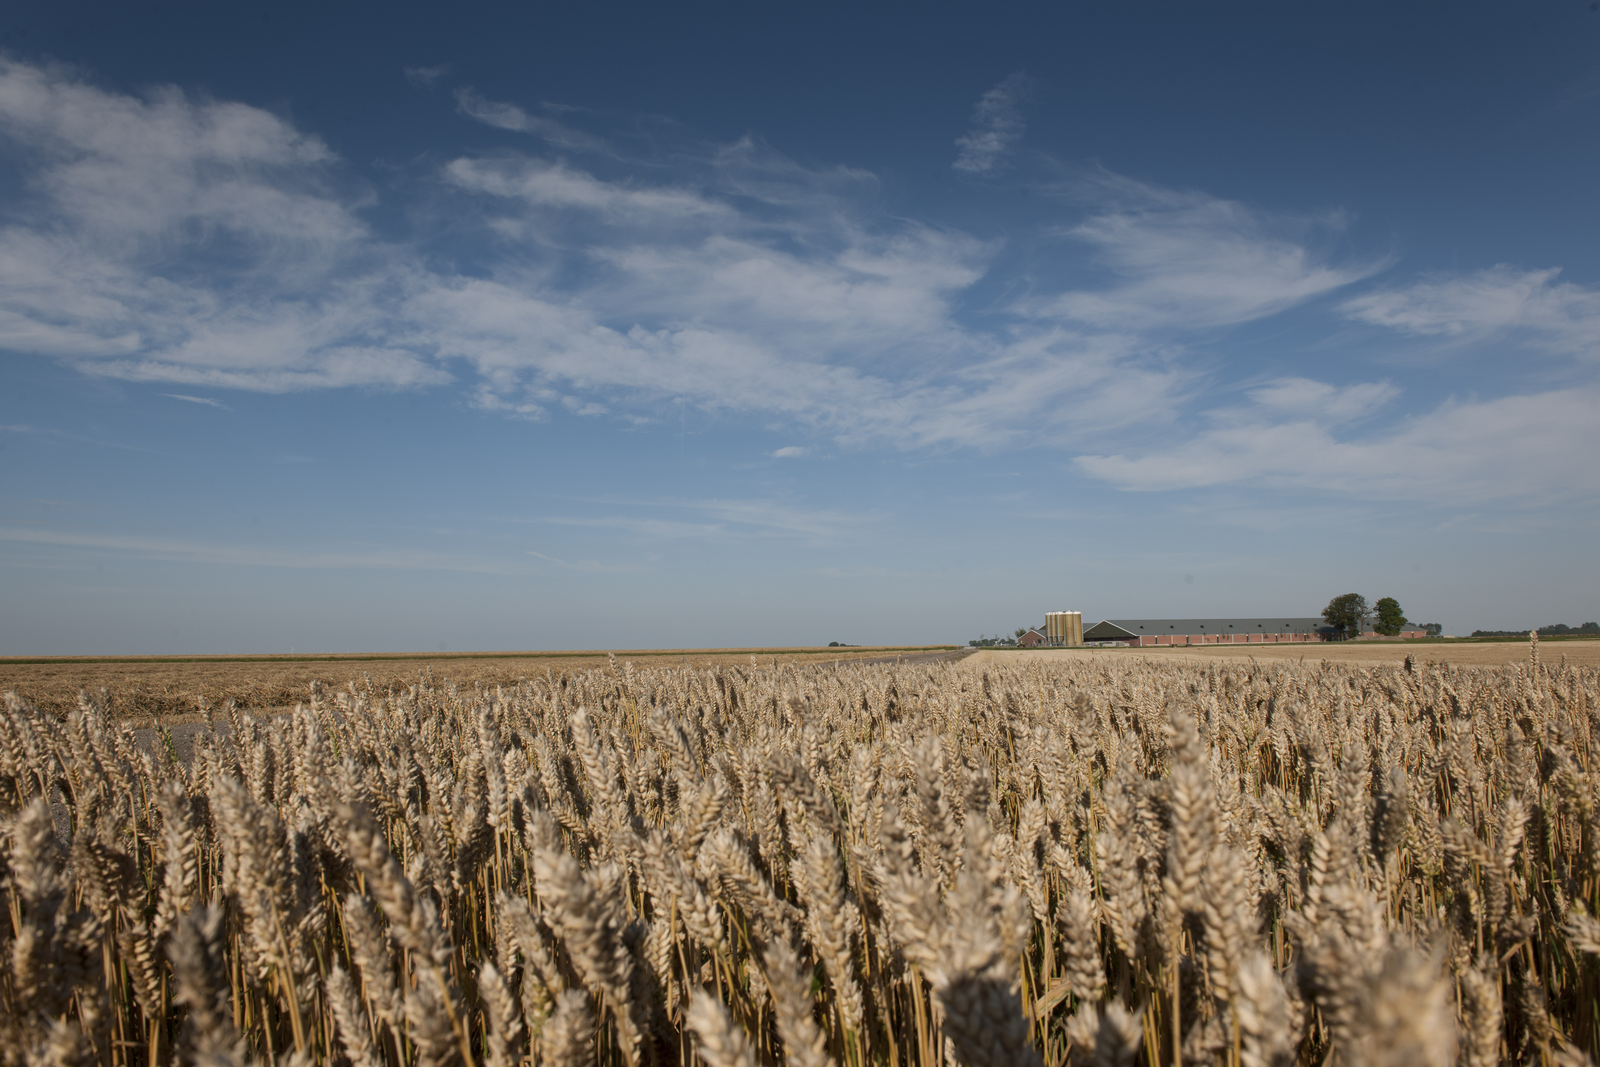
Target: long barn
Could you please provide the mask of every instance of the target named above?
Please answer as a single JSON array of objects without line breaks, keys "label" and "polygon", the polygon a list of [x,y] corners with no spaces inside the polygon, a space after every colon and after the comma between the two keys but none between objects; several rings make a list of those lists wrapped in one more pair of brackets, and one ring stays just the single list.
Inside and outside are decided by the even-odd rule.
[{"label": "long barn", "polygon": [[1115,641],[1141,645],[1195,645],[1202,644],[1311,642],[1328,639],[1334,632],[1321,617],[1303,618],[1211,618],[1189,619],[1131,619],[1103,620],[1083,630],[1084,643]]}]

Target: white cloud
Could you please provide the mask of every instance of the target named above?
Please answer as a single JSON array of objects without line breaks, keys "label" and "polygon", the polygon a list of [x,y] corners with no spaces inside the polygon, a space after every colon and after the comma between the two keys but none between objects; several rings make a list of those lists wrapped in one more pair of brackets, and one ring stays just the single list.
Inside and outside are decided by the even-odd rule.
[{"label": "white cloud", "polygon": [[1107,206],[1062,235],[1088,245],[1119,282],[1102,290],[1077,290],[1035,302],[1035,313],[1060,317],[1107,329],[1178,327],[1186,329],[1224,326],[1269,316],[1362,279],[1383,268],[1383,262],[1337,264],[1316,253],[1311,242],[1340,232],[1348,221],[1341,216],[1295,217],[1256,210],[1239,203],[1196,193],[1163,189],[1104,175],[1092,191]]},{"label": "white cloud", "polygon": [[1600,357],[1600,291],[1557,280],[1561,269],[1519,270],[1503,264],[1466,275],[1439,276],[1408,286],[1375,291],[1347,301],[1341,308],[1351,318],[1415,335],[1476,339],[1522,330],[1537,344],[1559,351]]},{"label": "white cloud", "polygon": [[955,141],[961,151],[952,166],[957,170],[975,174],[989,173],[997,168],[1023,135],[1025,127],[1019,107],[1027,91],[1029,81],[1024,73],[1018,71],[984,93],[975,107],[969,131]]},{"label": "white cloud", "polygon": [[565,569],[594,574],[607,574],[637,572],[643,569],[639,564],[605,564],[595,560],[582,560],[570,561],[531,550],[527,550],[526,555],[555,564]]},{"label": "white cloud", "polygon": [[785,446],[774,450],[770,455],[774,458],[798,458],[807,454],[809,450],[803,446]]},{"label": "white cloud", "polygon": [[232,410],[226,405],[214,399],[181,394],[163,393],[162,396],[196,404],[208,406],[225,410]]},{"label": "white cloud", "polygon": [[326,146],[266,112],[239,104],[196,100],[169,88],[140,99],[104,92],[65,72],[0,60],[0,133],[26,168],[27,194],[10,205],[10,224],[0,230],[0,347],[61,357],[87,371],[126,379],[273,391],[340,386],[441,384],[451,376],[386,335],[409,281],[355,214],[359,200],[330,191],[328,173],[337,162]]},{"label": "white cloud", "polygon": [[1395,394],[1382,382],[1341,388],[1296,380],[1255,391],[1256,407],[1212,412],[1212,427],[1177,446],[1131,454],[1081,455],[1074,461],[1083,472],[1126,489],[1152,491],[1236,485],[1335,492],[1368,499],[1408,499],[1453,504],[1496,501],[1535,505],[1567,500],[1593,500],[1600,492],[1600,470],[1589,460],[1600,447],[1600,389],[1586,387],[1486,400],[1450,401],[1382,432],[1340,433],[1341,426],[1371,414]]},{"label": "white cloud", "polygon": [[402,69],[407,80],[414,86],[420,88],[431,88],[444,76],[448,73],[450,68],[448,64],[432,66],[409,66]]},{"label": "white cloud", "polygon": [[[873,521],[873,517],[822,509],[807,509],[768,499],[729,500],[725,499],[698,500],[694,499],[635,500],[599,499],[591,502],[608,509],[643,511],[647,515],[551,516],[510,521],[585,528],[609,529],[651,539],[781,537],[803,538],[814,542],[837,541]],[[659,518],[661,512],[678,513],[688,518]]]},{"label": "white cloud", "polygon": [[1360,383],[1352,386],[1339,387],[1305,378],[1292,377],[1279,379],[1250,391],[1248,395],[1264,413],[1275,416],[1307,418],[1321,425],[1341,425],[1375,413],[1399,395],[1399,390],[1389,382]]},{"label": "white cloud", "polygon": [[375,548],[358,551],[298,551],[246,545],[216,544],[169,539],[75,533],[43,529],[0,527],[0,542],[23,543],[92,550],[146,558],[225,566],[254,566],[311,570],[352,568],[421,571],[425,570],[491,574],[524,573],[526,569],[508,568],[495,561],[457,555]]},{"label": "white cloud", "polygon": [[493,127],[532,134],[558,147],[576,151],[600,151],[605,147],[603,142],[546,116],[534,115],[511,103],[491,101],[469,88],[463,88],[456,92],[457,105],[461,113],[477,121]]},{"label": "white cloud", "polygon": [[319,167],[334,160],[326,146],[266,111],[230,102],[194,102],[175,89],[161,89],[142,100],[101,91],[60,71],[0,59],[0,132],[30,149],[38,166],[31,185],[96,242],[120,241],[131,247],[164,234],[175,223],[198,223],[228,231],[239,237],[317,246],[351,237],[360,227],[340,206],[315,193]]},{"label": "white cloud", "polygon": [[[560,158],[465,156],[445,163],[429,192],[460,266],[431,254],[430,234],[387,242],[363,221],[372,198],[324,144],[263,110],[162,89],[138,98],[105,91],[66,71],[0,62],[0,139],[27,182],[0,229],[0,347],[58,358],[92,374],[196,388],[283,391],[347,387],[420,388],[454,384],[481,409],[535,420],[558,408],[591,417],[646,421],[672,403],[763,415],[843,443],[922,447],[1066,444],[1123,427],[1172,421],[1199,380],[1183,348],[1198,332],[1269,315],[1335,290],[1376,268],[1335,262],[1315,250],[1342,220],[1271,215],[1236,203],[1100,175],[1090,188],[1088,217],[1059,231],[1069,249],[1091,249],[1100,284],[1048,290],[1042,282],[973,313],[963,305],[996,268],[1001,243],[884,213],[873,175],[844,167],[807,168],[748,138],[720,147],[678,143],[643,162],[599,152],[582,168]],[[475,120],[577,146],[547,118],[463,91],[459,107]],[[1008,78],[978,108],[1003,148],[1022,80]],[[1258,407],[1335,404],[1307,385],[1278,384],[1257,392]],[[1376,395],[1342,393],[1340,404],[1378,403]]]},{"label": "white cloud", "polygon": [[535,207],[559,210],[581,209],[599,213],[614,225],[661,224],[720,215],[732,220],[732,209],[686,190],[667,188],[632,188],[622,184],[600,181],[590,174],[568,167],[564,162],[520,159],[462,159],[453,160],[446,168],[447,179],[462,189],[517,199]]},{"label": "white cloud", "polygon": [[621,516],[608,516],[599,518],[549,517],[541,521],[554,525],[617,530],[652,539],[703,538],[725,533],[727,528],[723,524],[711,523],[692,523],[661,519],[649,519]]},{"label": "white cloud", "polygon": [[[858,219],[850,195],[864,181],[856,173],[805,172],[743,141],[694,186],[640,189],[555,163],[459,160],[448,171],[458,186],[492,198],[513,214],[501,232],[518,238],[508,255],[526,256],[524,274],[451,283],[411,302],[411,310],[431,325],[440,353],[472,362],[495,396],[534,395],[555,381],[590,390],[625,390],[636,403],[651,396],[687,397],[708,406],[781,413],[851,443],[883,438],[910,445],[993,445],[1023,438],[1034,442],[1164,415],[1187,374],[1133,338],[1042,323],[1031,313],[1005,334],[975,332],[956,320],[956,304],[988,269],[998,246],[905,221],[886,229]],[[550,207],[578,208],[590,221],[581,231],[588,282],[574,300],[540,288],[537,279],[573,260],[548,252],[576,215]],[[761,201],[761,211],[734,209],[733,196]]]},{"label": "white cloud", "polygon": [[577,397],[571,396],[561,397],[561,404],[573,414],[583,417],[594,417],[610,413],[606,406],[591,401],[587,402]]},{"label": "white cloud", "polygon": [[839,538],[869,522],[871,517],[828,510],[803,509],[769,500],[706,500],[686,502],[684,506],[705,512],[727,523],[761,530],[780,535],[799,535],[826,540]]}]

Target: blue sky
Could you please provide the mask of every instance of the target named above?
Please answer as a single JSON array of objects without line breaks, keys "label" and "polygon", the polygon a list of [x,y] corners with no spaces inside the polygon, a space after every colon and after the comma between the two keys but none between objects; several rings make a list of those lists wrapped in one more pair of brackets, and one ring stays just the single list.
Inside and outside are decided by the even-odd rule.
[{"label": "blue sky", "polygon": [[1398,598],[1410,617],[1460,631],[1595,619],[1600,438],[1600,7],[1539,0],[1525,5],[969,5],[639,6],[198,4],[12,4],[0,20],[0,654],[646,647],[964,641],[1075,608],[1087,616],[1308,615],[1343,591]]}]

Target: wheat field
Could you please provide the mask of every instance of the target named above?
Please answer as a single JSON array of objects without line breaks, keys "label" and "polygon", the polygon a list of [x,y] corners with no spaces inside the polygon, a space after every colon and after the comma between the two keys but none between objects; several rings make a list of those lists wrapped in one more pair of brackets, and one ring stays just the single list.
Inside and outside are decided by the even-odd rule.
[{"label": "wheat field", "polygon": [[[461,686],[510,686],[530,676],[583,670],[606,665],[608,652],[570,652],[395,654],[334,654],[238,656],[172,656],[0,658],[0,692],[15,690],[40,709],[65,716],[77,707],[79,692],[106,690],[100,699],[110,714],[135,719],[158,719],[165,723],[199,721],[196,709],[207,704],[220,709],[232,699],[241,709],[282,711],[309,701],[312,683],[340,689],[352,682],[381,689],[406,688],[420,678],[437,675]],[[935,652],[937,648],[886,647],[664,650],[608,653],[637,663],[702,667],[748,665],[753,654],[764,663],[908,658]]]},{"label": "wheat field", "polygon": [[1537,644],[1517,667],[1160,662],[1116,657],[1014,665],[610,667],[501,685],[315,688],[294,714],[257,721],[229,708],[185,764],[168,744],[149,745],[87,696],[65,717],[8,696],[0,737],[10,969],[0,982],[0,1059],[17,1064],[621,1064],[798,1065],[1465,1064],[1590,1062],[1600,1034],[1600,770],[1594,766],[1600,671],[1539,664]]}]

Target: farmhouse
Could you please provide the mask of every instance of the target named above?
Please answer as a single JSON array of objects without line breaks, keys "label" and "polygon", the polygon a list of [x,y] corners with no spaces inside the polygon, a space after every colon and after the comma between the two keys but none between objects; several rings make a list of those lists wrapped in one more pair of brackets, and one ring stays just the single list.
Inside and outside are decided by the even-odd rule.
[{"label": "farmhouse", "polygon": [[1038,647],[1046,643],[1046,635],[1037,628],[1030,628],[1016,641],[1020,647]]}]

